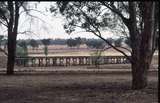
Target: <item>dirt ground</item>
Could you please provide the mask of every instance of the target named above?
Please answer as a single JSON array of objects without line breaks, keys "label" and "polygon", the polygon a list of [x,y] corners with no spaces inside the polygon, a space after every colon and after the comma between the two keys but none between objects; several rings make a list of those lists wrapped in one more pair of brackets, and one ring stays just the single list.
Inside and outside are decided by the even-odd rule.
[{"label": "dirt ground", "polygon": [[158,103],[158,91],[157,87],[158,79],[158,74],[156,73],[150,73],[148,79],[149,77],[149,83],[148,87],[144,89],[139,91],[131,89],[131,75],[126,73],[127,74],[114,74],[110,73],[112,74],[38,74],[19,74],[12,76],[0,75],[0,103]]}]

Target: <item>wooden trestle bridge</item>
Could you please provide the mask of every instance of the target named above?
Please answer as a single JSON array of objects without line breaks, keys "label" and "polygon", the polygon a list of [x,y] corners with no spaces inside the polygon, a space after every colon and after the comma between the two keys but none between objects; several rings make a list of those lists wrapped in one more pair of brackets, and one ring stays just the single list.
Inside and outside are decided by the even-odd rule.
[{"label": "wooden trestle bridge", "polygon": [[15,62],[17,66],[32,67],[41,67],[58,66],[75,66],[90,65],[94,65],[96,61],[99,65],[108,64],[126,64],[130,63],[128,59],[124,56],[99,56],[101,57],[95,56],[53,56],[55,57],[51,56],[43,56],[39,57],[16,57],[16,61]]}]

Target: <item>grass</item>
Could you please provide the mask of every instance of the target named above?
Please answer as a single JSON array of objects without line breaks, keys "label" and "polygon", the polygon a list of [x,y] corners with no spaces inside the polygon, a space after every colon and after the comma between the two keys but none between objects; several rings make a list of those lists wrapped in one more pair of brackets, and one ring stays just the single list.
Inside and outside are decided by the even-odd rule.
[{"label": "grass", "polygon": [[1,103],[157,103],[158,99],[157,85],[158,81],[157,73],[151,74],[149,74],[149,83],[148,87],[144,89],[139,91],[131,89],[131,75],[129,74],[124,74],[118,73],[120,74],[102,74],[104,75],[98,74],[48,74],[46,75],[42,74],[38,75],[34,74],[27,75],[29,74],[19,74],[12,76],[10,76],[0,75],[0,99]]}]

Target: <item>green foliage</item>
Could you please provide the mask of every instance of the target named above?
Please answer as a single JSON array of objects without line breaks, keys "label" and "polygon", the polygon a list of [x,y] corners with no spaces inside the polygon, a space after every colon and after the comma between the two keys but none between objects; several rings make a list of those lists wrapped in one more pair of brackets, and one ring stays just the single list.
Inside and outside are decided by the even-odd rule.
[{"label": "green foliage", "polygon": [[116,47],[121,47],[122,45],[122,43],[123,39],[121,38],[119,38],[115,40],[114,43]]},{"label": "green foliage", "polygon": [[24,47],[17,46],[16,51],[16,56],[20,57],[24,57],[28,56],[28,49],[26,48],[22,48]]},{"label": "green foliage", "polygon": [[[104,6],[99,2],[85,2],[87,1],[80,2],[76,2],[70,1],[72,2],[57,2],[57,9],[58,7],[60,12],[64,17],[65,15],[66,21],[64,27],[64,28],[68,34],[69,34],[76,30],[77,27],[86,30],[88,32],[92,31],[93,32],[97,32],[97,29],[103,30],[108,29],[112,29],[116,27],[116,24],[118,19],[115,19],[115,17],[114,13],[106,11],[104,13]],[[56,7],[51,7],[54,8]],[[51,11],[52,13],[52,10]]]},{"label": "green foliage", "polygon": [[3,40],[4,36],[2,35],[0,35],[0,41]]},{"label": "green foliage", "polygon": [[107,38],[107,41],[111,44],[113,44],[114,43],[114,39],[110,38]]},{"label": "green foliage", "polygon": [[126,43],[124,44],[127,44],[130,48],[131,46],[131,42],[129,38],[126,38],[124,42]]},{"label": "green foliage", "polygon": [[27,48],[28,43],[27,45],[26,41],[23,40],[17,43],[20,47],[25,48]]},{"label": "green foliage", "polygon": [[95,65],[96,68],[99,68],[101,63],[101,58],[103,55],[103,50],[98,50],[98,48],[95,52],[91,53],[92,59],[92,64]]},{"label": "green foliage", "polygon": [[82,42],[80,37],[73,39],[71,38],[66,41],[66,44],[70,47],[75,47],[75,46],[79,47]]},{"label": "green foliage", "polygon": [[50,42],[51,45],[55,44],[56,45],[65,45],[66,43],[66,39],[54,39],[56,40],[51,39]]},{"label": "green foliage", "polygon": [[38,47],[39,45],[36,40],[32,39],[31,39],[29,43],[29,44],[33,49]]},{"label": "green foliage", "polygon": [[[87,31],[92,33],[105,41],[106,39],[103,38],[100,33],[103,28],[107,29],[109,28],[115,32],[114,28],[119,29],[118,32],[122,30],[126,33],[125,36],[130,38],[131,42],[130,42],[132,50],[136,52],[131,53],[133,58],[128,57],[126,53],[115,47],[111,45],[106,41],[107,45],[108,44],[116,50],[120,52],[124,55],[131,61],[133,73],[132,76],[133,79],[132,84],[132,88],[135,89],[142,89],[146,87],[147,85],[147,79],[143,79],[147,76],[145,72],[148,70],[152,56],[151,54],[153,53],[154,47],[156,45],[155,40],[156,40],[154,36],[157,31],[156,29],[158,24],[159,24],[158,20],[159,8],[159,3],[155,2],[115,2],[102,1],[98,2],[70,2],[66,4],[68,5],[61,3],[63,4],[59,5],[61,10],[60,9],[61,14],[66,18],[65,30],[70,34],[77,29],[74,28],[79,27]],[[116,46],[120,47],[122,42],[121,38],[114,41],[115,45]],[[135,54],[143,54],[144,58],[141,57],[141,55],[133,55]],[[142,71],[137,69],[136,67],[142,68],[143,72]],[[149,61],[147,62],[143,61],[145,60],[141,60],[145,58],[149,58],[145,61]],[[102,7],[103,7],[108,10],[102,10]],[[139,77],[135,76],[135,74],[139,74]],[[115,16],[108,16],[112,14]],[[156,5],[157,3],[157,9],[156,7],[155,9]],[[145,66],[143,65],[149,65],[147,66],[143,67]],[[127,29],[128,31],[125,30]],[[152,43],[150,42],[153,41]],[[144,52],[147,51],[149,52]]]},{"label": "green foliage", "polygon": [[23,40],[17,43],[16,52],[16,56],[20,57],[24,57],[28,56],[28,50],[26,41]]},{"label": "green foliage", "polygon": [[[8,7],[7,7],[8,5],[7,5],[7,2],[4,1],[2,2],[2,1],[0,2],[0,18],[2,21],[5,21],[6,19],[5,17],[9,18],[9,12],[8,12]],[[6,16],[4,17],[4,16]],[[0,24],[1,24],[1,23]]]},{"label": "green foliage", "polygon": [[69,47],[75,47],[77,44],[76,40],[75,40],[71,38],[67,40],[66,43]]},{"label": "green foliage", "polygon": [[50,45],[50,39],[43,39],[41,40],[44,45],[46,46]]},{"label": "green foliage", "polygon": [[105,42],[99,39],[95,40],[97,39],[93,39],[89,40],[89,38],[86,42],[86,45],[91,48],[101,49],[105,47]]},{"label": "green foliage", "polygon": [[78,48],[82,43],[82,41],[80,37],[79,37],[75,38],[75,39],[77,43]]}]

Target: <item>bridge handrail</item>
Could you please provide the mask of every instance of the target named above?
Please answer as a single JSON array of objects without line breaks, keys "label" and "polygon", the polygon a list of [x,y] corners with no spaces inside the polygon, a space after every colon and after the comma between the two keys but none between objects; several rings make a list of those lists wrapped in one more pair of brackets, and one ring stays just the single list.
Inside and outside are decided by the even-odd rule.
[{"label": "bridge handrail", "polygon": [[101,64],[99,65],[106,64],[126,64],[130,63],[125,56],[98,56],[100,57],[96,56],[39,56],[37,57],[33,56],[30,56],[26,57],[16,57],[16,65],[19,66],[61,66],[78,65],[92,65],[98,61]]}]

